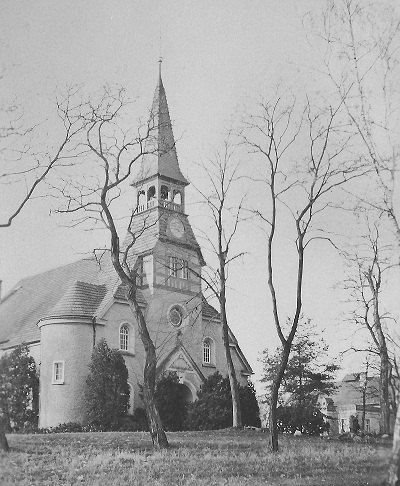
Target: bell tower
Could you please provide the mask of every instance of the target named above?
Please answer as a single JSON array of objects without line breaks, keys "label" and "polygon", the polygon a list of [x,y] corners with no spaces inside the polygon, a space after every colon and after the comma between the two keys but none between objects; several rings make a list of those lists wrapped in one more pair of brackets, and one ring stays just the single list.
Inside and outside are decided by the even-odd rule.
[{"label": "bell tower", "polygon": [[145,155],[143,155],[139,172],[132,184],[136,191],[136,207],[131,219],[130,232],[137,237],[132,249],[138,259],[137,265],[142,265],[143,284],[152,294],[157,289],[194,296],[200,294],[200,274],[204,261],[200,247],[194,235],[185,210],[185,188],[190,184],[180,170],[166,95],[161,75],[161,62],[160,60],[158,81],[155,92],[149,119],[149,136],[145,144]]}]

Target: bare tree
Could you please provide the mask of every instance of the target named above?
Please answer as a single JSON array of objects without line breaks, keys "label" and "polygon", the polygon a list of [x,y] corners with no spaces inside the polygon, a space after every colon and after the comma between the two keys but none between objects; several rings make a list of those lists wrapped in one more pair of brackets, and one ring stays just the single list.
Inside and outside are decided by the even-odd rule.
[{"label": "bare tree", "polygon": [[9,227],[37,191],[39,187],[57,166],[62,166],[68,156],[69,147],[77,133],[82,130],[82,119],[76,116],[73,100],[78,88],[70,87],[56,99],[56,112],[60,122],[61,134],[60,139],[53,149],[38,149],[34,139],[39,136],[40,125],[27,128],[24,126],[22,109],[14,102],[3,109],[0,108],[0,117],[2,121],[0,128],[0,155],[1,159],[0,184],[17,186],[21,184],[25,185],[25,194],[21,195],[20,199],[6,217],[5,221],[0,221],[0,228]]},{"label": "bare tree", "polygon": [[[62,126],[62,136],[58,146],[52,151],[38,151],[32,141],[39,127],[33,126],[28,128],[24,126],[22,107],[14,100],[2,103],[0,109],[0,184],[14,186],[22,182],[26,186],[26,191],[14,208],[10,210],[5,221],[0,222],[0,229],[9,227],[34,195],[38,188],[55,168],[63,164],[64,159],[67,155],[68,149],[76,134],[82,130],[82,121],[73,114],[74,110],[70,104],[73,96],[76,92],[75,88],[70,88],[56,100],[57,114]],[[9,447],[5,433],[6,428],[2,417],[0,417],[0,448],[9,452]],[[3,77],[4,71],[0,77],[0,82]]]},{"label": "bare tree", "polygon": [[128,235],[124,242],[121,238],[118,229],[119,218],[114,211],[114,206],[121,196],[124,186],[129,184],[143,154],[155,153],[156,143],[151,143],[155,127],[155,115],[151,116],[148,124],[140,125],[136,132],[122,129],[122,113],[127,105],[124,90],[120,88],[115,94],[110,88],[106,88],[100,101],[90,100],[76,107],[78,119],[82,121],[83,135],[76,147],[74,168],[79,170],[68,175],[67,171],[62,184],[55,188],[64,202],[56,211],[76,216],[73,224],[97,225],[99,223],[108,229],[110,237],[110,246],[109,251],[112,264],[126,291],[126,298],[138,324],[139,334],[145,350],[145,360],[143,380],[143,397],[149,424],[150,434],[154,445],[161,448],[168,447],[168,442],[161,421],[154,397],[155,390],[157,361],[156,348],[149,331],[144,312],[140,305],[137,293],[137,284],[140,277],[134,247],[136,242],[157,222],[144,216],[139,225],[132,225],[136,207],[132,209],[128,226]]},{"label": "bare tree", "polygon": [[[365,203],[378,209],[388,216],[400,246],[400,230],[399,217],[395,210],[394,199],[394,192],[398,174],[399,140],[399,79],[400,13],[398,3],[390,1],[386,2],[368,3],[357,0],[334,0],[322,14],[322,29],[316,28],[316,22],[312,23],[314,32],[318,32],[318,44],[324,47],[324,74],[331,82],[339,96],[345,92],[350,93],[345,106],[352,126],[359,139],[359,154],[370,163],[374,176],[368,193],[359,196]],[[391,485],[400,484],[400,406],[397,413],[394,435],[393,456],[389,482]]]},{"label": "bare tree", "polygon": [[[281,358],[275,379],[272,385],[269,418],[272,451],[278,451],[277,408],[279,390],[302,313],[305,260],[311,243],[320,240],[332,242],[328,234],[318,227],[323,213],[328,213],[334,207],[334,194],[351,181],[364,173],[363,164],[352,157],[350,152],[352,135],[346,133],[346,122],[342,117],[344,98],[335,107],[329,106],[324,109],[315,109],[308,99],[299,111],[294,100],[287,104],[280,96],[270,100],[260,102],[257,108],[257,112],[246,119],[242,135],[244,143],[251,153],[255,154],[263,160],[262,175],[259,179],[265,189],[265,198],[263,202],[268,201],[268,209],[264,210],[260,206],[256,211],[264,224],[268,238],[266,251],[269,292],[272,300],[273,317],[282,348]],[[276,274],[279,270],[275,249],[279,242],[277,233],[285,223],[284,209],[288,210],[293,230],[293,241],[297,263],[297,273],[293,275],[295,291],[293,296],[294,312],[288,319],[288,329],[285,329],[280,316],[280,301],[276,286]],[[307,151],[302,153],[302,147],[307,147]]]},{"label": "bare tree", "polygon": [[196,187],[212,218],[212,233],[206,235],[206,239],[211,247],[213,252],[218,257],[218,270],[201,277],[207,288],[209,288],[218,301],[222,326],[222,335],[232,399],[233,427],[240,428],[242,424],[238,382],[231,354],[228,319],[227,314],[227,292],[228,266],[234,260],[244,254],[242,252],[231,257],[230,252],[233,240],[243,216],[243,196],[239,201],[237,205],[233,206],[229,203],[229,197],[234,189],[234,184],[238,182],[237,176],[239,164],[233,162],[233,151],[228,137],[221,152],[216,152],[210,160],[208,165],[203,167],[207,175],[207,181],[212,189],[209,193]]},{"label": "bare tree", "polygon": [[352,313],[352,321],[357,325],[364,328],[368,331],[371,341],[371,352],[376,353],[380,361],[379,373],[380,377],[380,388],[379,393],[381,413],[380,418],[380,434],[390,434],[390,383],[391,367],[387,336],[386,321],[391,317],[382,310],[381,294],[384,286],[384,278],[386,273],[392,266],[390,260],[391,245],[383,245],[379,224],[376,220],[371,223],[367,220],[368,233],[363,240],[357,247],[356,254],[352,255],[347,251],[347,259],[352,275],[345,281],[345,288],[351,292],[351,300],[356,306]]}]

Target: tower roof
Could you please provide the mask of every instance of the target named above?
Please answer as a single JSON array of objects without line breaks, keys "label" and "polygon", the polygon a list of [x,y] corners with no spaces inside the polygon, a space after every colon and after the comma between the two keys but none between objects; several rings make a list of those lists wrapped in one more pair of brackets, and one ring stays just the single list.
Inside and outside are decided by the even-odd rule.
[{"label": "tower roof", "polygon": [[161,61],[158,81],[150,114],[149,126],[151,130],[149,139],[146,142],[145,149],[148,153],[142,157],[142,162],[140,171],[134,181],[134,186],[157,175],[175,181],[184,185],[190,184],[180,171],[177,155],[175,143],[166,95],[161,76]]}]

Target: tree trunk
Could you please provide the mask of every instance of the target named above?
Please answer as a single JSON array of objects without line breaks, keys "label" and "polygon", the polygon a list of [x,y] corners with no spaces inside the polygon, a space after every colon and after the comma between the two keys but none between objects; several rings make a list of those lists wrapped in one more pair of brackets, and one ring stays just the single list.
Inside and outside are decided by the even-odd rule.
[{"label": "tree trunk", "polygon": [[219,298],[220,302],[220,309],[222,325],[222,334],[226,360],[232,400],[232,426],[235,428],[241,428],[242,426],[241,408],[240,403],[239,388],[235,370],[232,359],[229,342],[229,336],[226,309],[226,287],[225,264],[224,255],[221,251],[219,254],[220,264],[220,294]]},{"label": "tree trunk", "polygon": [[145,350],[146,358],[144,372],[143,392],[145,408],[149,426],[149,430],[153,445],[159,448],[167,448],[169,445],[158,410],[155,399],[156,372],[157,360],[155,347],[147,328],[145,318],[136,298],[136,289],[134,285],[130,285],[127,294],[128,301],[131,309],[135,313],[138,324],[139,332]]},{"label": "tree trunk", "polygon": [[394,431],[393,438],[393,443],[391,463],[389,471],[389,486],[400,486],[400,407],[398,407],[397,412]]},{"label": "tree trunk", "polygon": [[[387,349],[386,338],[383,331],[379,308],[379,297],[381,278],[379,272],[379,278],[374,280],[371,267],[366,275],[373,298],[373,315],[374,323],[372,328],[369,328],[371,334],[377,346],[380,358],[380,407],[381,411],[380,416],[380,434],[390,434],[390,412],[389,389],[389,379],[390,369],[389,358]],[[376,337],[374,335],[373,329],[375,329]]]},{"label": "tree trunk", "polygon": [[[223,341],[225,350],[225,354],[227,365],[228,375],[230,384],[232,401],[232,426],[235,428],[241,428],[242,426],[241,408],[240,401],[239,388],[237,379],[230,351],[229,341],[228,326],[225,319],[225,324],[223,321]],[[224,317],[222,320],[224,321]]]},{"label": "tree trunk", "polygon": [[391,433],[390,426],[390,411],[389,388],[389,357],[384,351],[381,355],[380,378],[380,406],[381,410],[380,419],[380,431],[382,435]]},{"label": "tree trunk", "polygon": [[269,415],[270,446],[272,452],[278,452],[279,450],[278,438],[277,415],[278,402],[279,390],[288,361],[291,347],[291,343],[286,342],[283,348],[281,360],[278,368],[277,373],[272,385],[271,394],[271,399]]},{"label": "tree trunk", "polygon": [[9,451],[9,445],[6,436],[6,422],[4,418],[0,416],[0,450],[7,452]]}]

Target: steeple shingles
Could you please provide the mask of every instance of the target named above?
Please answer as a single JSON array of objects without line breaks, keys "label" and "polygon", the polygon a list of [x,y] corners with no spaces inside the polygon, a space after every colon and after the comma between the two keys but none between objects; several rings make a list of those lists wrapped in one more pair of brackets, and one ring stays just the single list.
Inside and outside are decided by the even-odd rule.
[{"label": "steeple shingles", "polygon": [[150,136],[145,145],[145,148],[148,153],[142,157],[142,161],[141,168],[134,182],[134,186],[142,182],[155,176],[159,176],[179,182],[183,185],[188,185],[189,183],[180,170],[177,156],[175,143],[165,90],[163,84],[160,70],[158,82],[155,92],[149,122],[150,132]]}]

